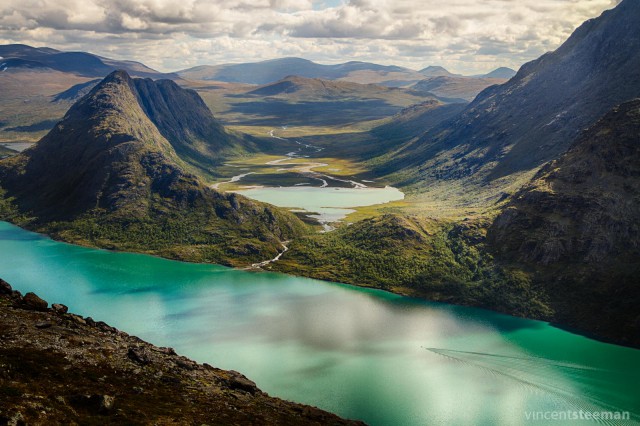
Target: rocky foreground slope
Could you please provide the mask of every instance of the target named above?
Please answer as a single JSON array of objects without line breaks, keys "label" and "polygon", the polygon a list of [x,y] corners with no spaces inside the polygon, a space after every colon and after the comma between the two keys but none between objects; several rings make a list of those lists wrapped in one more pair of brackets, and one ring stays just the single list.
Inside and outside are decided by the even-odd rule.
[{"label": "rocky foreground slope", "polygon": [[49,309],[47,302],[30,292],[24,296],[0,279],[0,424],[23,425],[81,424],[86,425],[126,424],[131,425],[153,424],[280,425],[363,425],[361,422],[345,420],[316,408],[274,398],[259,390],[254,383],[238,372],[217,369],[207,364],[199,364],[175,353],[173,349],[157,347],[100,322],[66,312],[66,306],[55,304]]}]

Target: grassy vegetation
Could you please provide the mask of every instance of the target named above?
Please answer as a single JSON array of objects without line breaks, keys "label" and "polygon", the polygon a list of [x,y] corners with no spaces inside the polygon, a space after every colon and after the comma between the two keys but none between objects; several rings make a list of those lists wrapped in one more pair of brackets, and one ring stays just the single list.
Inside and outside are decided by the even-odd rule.
[{"label": "grassy vegetation", "polygon": [[320,126],[301,125],[284,127],[266,126],[232,125],[226,127],[229,129],[252,135],[264,137],[269,135],[270,131],[274,130],[277,136],[285,138],[298,138],[311,137],[315,138],[325,136],[349,134],[363,132],[383,123],[388,119],[381,119],[379,120],[360,122],[344,125],[332,126],[328,125]]},{"label": "grassy vegetation", "polygon": [[74,85],[90,80],[73,74],[54,71],[14,71],[10,70],[3,73],[0,83],[0,128],[0,142],[36,142],[52,128],[56,121],[61,119],[72,103],[64,101],[53,102],[55,95]]},{"label": "grassy vegetation", "polygon": [[213,201],[194,204],[187,208],[179,208],[167,200],[153,195],[148,207],[139,207],[134,210],[128,209],[114,213],[99,208],[68,220],[46,221],[25,215],[18,209],[14,199],[6,197],[6,191],[0,188],[0,220],[8,221],[66,242],[92,247],[97,247],[114,250],[144,253],[185,261],[207,263],[217,263],[232,266],[243,266],[275,257],[281,248],[280,241],[309,232],[307,226],[293,216],[234,195]]},{"label": "grassy vegetation", "polygon": [[[302,79],[294,81],[292,88],[280,91],[275,87],[274,91],[265,86],[256,93],[256,86],[240,84],[197,82],[188,84],[197,91],[217,117],[226,125],[243,126],[245,131],[254,134],[247,126],[257,128],[258,133],[263,128],[286,126],[345,129],[339,133],[345,133],[350,128],[357,127],[356,131],[372,128],[378,120],[383,120],[408,106],[425,100],[425,95],[407,90],[373,85],[364,85],[347,82],[322,82],[312,79]],[[315,135],[326,131],[311,130]],[[261,94],[260,90],[267,90],[268,93]]]},{"label": "grassy vegetation", "polygon": [[293,241],[288,252],[271,267],[277,270],[332,281],[342,282],[383,289],[397,293],[451,303],[484,307],[520,316],[548,318],[553,314],[547,303],[547,295],[532,283],[531,276],[521,271],[504,268],[498,265],[485,249],[484,240],[488,219],[467,220],[459,223],[447,221],[387,214],[374,218],[369,218],[329,233],[304,236]]}]

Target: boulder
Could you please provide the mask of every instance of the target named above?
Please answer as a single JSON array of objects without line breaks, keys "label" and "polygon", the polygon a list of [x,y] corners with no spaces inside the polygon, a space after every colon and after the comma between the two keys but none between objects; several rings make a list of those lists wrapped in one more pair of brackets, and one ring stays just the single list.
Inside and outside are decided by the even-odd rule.
[{"label": "boulder", "polygon": [[33,292],[28,292],[23,298],[23,306],[28,309],[40,311],[46,311],[49,303],[42,299]]},{"label": "boulder", "polygon": [[241,390],[249,393],[254,394],[259,391],[256,384],[240,373],[231,369],[229,372],[230,376],[228,383],[229,388],[237,390]]},{"label": "boulder", "polygon": [[141,348],[130,347],[127,354],[128,358],[137,363],[142,365],[146,365],[152,363],[147,353]]},{"label": "boulder", "polygon": [[9,284],[5,281],[1,279],[0,280],[0,294],[11,295],[13,291],[13,290],[10,284]]},{"label": "boulder", "polygon": [[53,310],[59,313],[64,314],[68,312],[68,307],[65,305],[55,303],[57,304],[52,304],[52,306]]},{"label": "boulder", "polygon": [[39,322],[35,324],[35,326],[36,328],[41,329],[50,328],[52,325],[52,323],[48,322]]}]

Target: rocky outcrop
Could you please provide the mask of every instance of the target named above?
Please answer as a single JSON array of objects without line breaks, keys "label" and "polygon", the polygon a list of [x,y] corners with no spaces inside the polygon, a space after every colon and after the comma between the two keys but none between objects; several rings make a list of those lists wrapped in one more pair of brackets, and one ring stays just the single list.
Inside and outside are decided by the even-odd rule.
[{"label": "rocky outcrop", "polygon": [[[360,422],[345,420],[321,410],[271,397],[262,391],[250,380],[238,372],[221,370],[206,364],[199,364],[176,354],[173,349],[157,347],[100,322],[52,309],[37,311],[27,309],[34,296],[24,296],[0,279],[0,424],[22,425],[77,424],[114,424],[145,425],[172,424],[189,425],[198,424],[331,425],[364,424]],[[46,322],[49,327],[38,327]]]},{"label": "rocky outcrop", "polygon": [[557,321],[626,343],[640,344],[640,317],[636,308],[640,300],[640,289],[637,278],[640,273],[640,98],[615,108],[579,137],[566,154],[543,167],[532,180],[513,197],[489,229],[488,242],[501,261],[526,268],[535,272],[552,300]]}]

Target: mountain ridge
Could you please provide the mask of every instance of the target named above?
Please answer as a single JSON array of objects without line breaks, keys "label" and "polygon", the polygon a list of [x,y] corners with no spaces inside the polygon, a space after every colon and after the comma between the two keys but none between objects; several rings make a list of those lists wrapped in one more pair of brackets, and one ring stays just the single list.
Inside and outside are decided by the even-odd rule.
[{"label": "mountain ridge", "polygon": [[640,4],[631,0],[624,0],[615,8],[581,25],[564,44],[556,50],[522,66],[516,75],[504,84],[487,88],[459,115],[402,146],[400,155],[393,158],[384,158],[384,153],[378,161],[377,171],[384,175],[390,175],[398,182],[415,188],[436,186],[448,181],[461,179],[479,186],[505,179],[509,182],[510,176],[530,172],[563,153],[583,128],[592,123],[615,105],[640,95],[640,54],[640,37],[634,27],[640,17]]},{"label": "mountain ridge", "polygon": [[8,69],[25,67],[29,68],[50,69],[62,72],[70,72],[86,77],[104,77],[110,73],[119,69],[125,70],[136,77],[161,78],[177,79],[177,75],[171,73],[167,74],[159,72],[139,62],[133,61],[120,61],[103,57],[86,52],[62,51],[46,47],[38,48],[23,44],[0,45],[0,68]]},{"label": "mountain ridge", "polygon": [[[155,89],[159,92],[167,85],[177,92],[163,99],[166,104],[176,104],[176,100],[198,96],[169,82],[132,79],[122,70],[109,75],[88,94],[72,106],[64,118],[35,146],[0,163],[0,184],[6,192],[5,204],[10,200],[17,211],[35,218],[26,222],[30,228],[46,232],[65,240],[101,246],[161,253],[167,257],[207,261],[245,263],[275,256],[280,251],[281,241],[305,231],[306,227],[293,215],[268,205],[252,201],[235,194],[221,194],[209,188],[197,176],[185,171],[186,164],[178,149],[189,145],[183,134],[197,134],[200,123],[193,124],[188,117],[199,113],[194,110],[194,102],[182,106],[182,115],[163,115],[164,108],[150,106],[150,102],[156,102]],[[181,123],[173,133],[166,130],[172,119]]]}]

